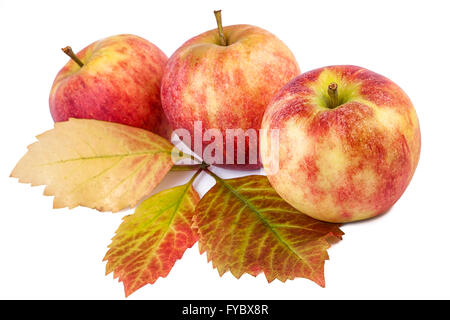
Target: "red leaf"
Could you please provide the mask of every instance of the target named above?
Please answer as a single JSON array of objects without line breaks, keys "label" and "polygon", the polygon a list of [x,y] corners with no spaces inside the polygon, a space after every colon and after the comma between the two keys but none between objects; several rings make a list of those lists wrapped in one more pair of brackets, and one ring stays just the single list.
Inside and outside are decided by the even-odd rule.
[{"label": "red leaf", "polygon": [[160,277],[166,277],[177,260],[181,258],[186,249],[190,248],[197,241],[198,235],[191,227],[195,207],[200,199],[192,184],[195,177],[187,184],[166,190],[154,195],[140,204],[134,214],[125,217],[116,234],[104,259],[108,261],[106,268],[106,273],[114,272],[114,276],[124,283],[126,297],[146,284],[152,284]]},{"label": "red leaf", "polygon": [[207,251],[208,261],[212,260],[213,266],[217,268],[221,276],[228,270],[239,279],[244,272],[255,276],[263,271],[269,282],[278,279],[284,281],[298,277],[308,278],[321,286],[325,286],[324,273],[324,262],[328,257],[327,250],[333,242],[341,240],[343,233],[336,224],[322,222],[309,217],[299,212],[283,200],[270,185],[265,176],[250,176],[234,179],[221,179],[213,174],[216,179],[216,185],[202,198],[197,206],[194,218],[194,223],[199,233],[199,245],[201,252]]}]

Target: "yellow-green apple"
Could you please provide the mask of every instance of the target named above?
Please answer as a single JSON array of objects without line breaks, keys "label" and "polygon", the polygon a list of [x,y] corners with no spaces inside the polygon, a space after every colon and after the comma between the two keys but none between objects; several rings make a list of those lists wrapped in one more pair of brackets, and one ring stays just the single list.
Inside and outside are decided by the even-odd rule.
[{"label": "yellow-green apple", "polygon": [[[300,73],[295,57],[284,43],[272,34],[258,27],[249,25],[233,25],[222,28],[220,16],[220,11],[215,11],[218,28],[203,33],[187,41],[169,58],[162,82],[161,93],[163,109],[173,129],[181,128],[188,131],[192,140],[186,142],[194,146],[194,137],[200,141],[199,150],[193,150],[204,157],[204,161],[230,168],[253,169],[260,168],[258,140],[258,132],[265,109],[275,93],[285,84]],[[212,153],[214,160],[205,159],[206,149],[213,144]],[[212,131],[213,139],[208,135],[207,131]],[[195,129],[195,123],[199,123],[199,130]],[[231,133],[227,141],[227,130]]]},{"label": "yellow-green apple", "polygon": [[160,91],[161,81],[167,57],[160,49],[150,42],[140,37],[133,35],[117,35],[94,42],[75,55],[69,46],[62,50],[72,58],[58,73],[51,89],[49,101],[50,109],[54,121],[66,121],[69,117],[95,119],[120,123],[149,130],[168,138],[170,129],[161,107]]},{"label": "yellow-green apple", "polygon": [[[410,182],[418,163],[421,145],[419,122],[414,107],[405,92],[393,82],[385,77],[363,68],[354,66],[330,66],[305,73],[292,80],[277,93],[265,112],[262,125],[266,132],[261,138],[261,156],[271,184],[284,199],[298,210],[316,219],[331,222],[346,222],[366,219],[387,211],[401,196]],[[270,130],[279,130],[278,150],[274,139],[269,138]]]}]

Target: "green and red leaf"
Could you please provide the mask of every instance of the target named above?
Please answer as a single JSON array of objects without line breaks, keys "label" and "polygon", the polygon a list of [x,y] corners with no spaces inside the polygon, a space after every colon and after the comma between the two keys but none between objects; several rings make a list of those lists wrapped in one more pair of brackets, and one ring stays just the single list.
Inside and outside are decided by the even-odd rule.
[{"label": "green and red leaf", "polygon": [[47,185],[44,195],[54,195],[54,208],[67,207],[72,208],[80,205],[103,211],[118,211],[124,208],[135,206],[139,200],[148,195],[163,178],[173,165],[171,153],[174,147],[170,142],[148,131],[120,124],[95,120],[77,119],[70,119],[69,121],[55,123],[55,128],[38,136],[38,141],[28,147],[28,151],[12,171],[11,176],[18,178],[20,182],[36,185]]},{"label": "green and red leaf", "polygon": [[269,282],[278,279],[284,281],[298,277],[308,278],[321,286],[325,286],[324,273],[324,263],[328,258],[327,250],[331,244],[340,240],[343,234],[338,225],[319,221],[306,216],[292,207],[282,199],[270,185],[266,176],[249,176],[233,179],[222,179],[213,174],[216,179],[216,185],[206,193],[197,206],[194,218],[194,226],[198,229],[200,251],[207,253],[208,261],[212,260],[213,266],[218,269],[220,276],[229,270],[235,277],[240,278],[245,272],[255,276],[263,272]]},{"label": "green and red leaf", "polygon": [[106,268],[106,273],[114,272],[114,276],[124,283],[126,297],[146,284],[152,284],[160,277],[165,277],[169,273],[176,261],[182,257],[186,249],[190,248],[198,239],[197,233],[192,228],[192,219],[196,206],[200,199],[192,184],[195,177],[187,184],[166,190],[154,195],[141,203],[133,214],[125,217],[110,245],[104,260],[108,260]]}]

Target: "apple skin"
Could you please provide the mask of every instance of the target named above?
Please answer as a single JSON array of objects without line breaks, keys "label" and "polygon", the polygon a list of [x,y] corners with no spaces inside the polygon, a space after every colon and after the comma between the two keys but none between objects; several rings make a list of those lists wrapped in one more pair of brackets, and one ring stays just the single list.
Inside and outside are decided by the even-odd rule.
[{"label": "apple skin", "polygon": [[[202,121],[203,134],[207,129],[219,129],[223,136],[223,164],[226,159],[226,129],[242,128],[244,132],[249,129],[259,130],[265,109],[275,93],[285,84],[300,73],[295,57],[283,42],[270,33],[258,27],[247,25],[234,25],[223,28],[228,46],[221,46],[217,29],[205,32],[185,42],[169,59],[162,82],[161,93],[163,109],[173,129],[182,128],[189,131],[192,139],[190,146],[194,146],[194,121]],[[249,144],[246,140],[245,150],[236,150],[238,145],[234,142],[234,163],[218,165],[233,169],[257,169],[262,166],[258,154],[257,163],[252,164],[249,160]],[[245,163],[237,164],[238,152],[245,152]],[[203,149],[212,142],[203,141]],[[254,152],[259,153],[258,146]]]},{"label": "apple skin", "polygon": [[150,42],[140,37],[133,35],[124,34],[110,37],[92,43],[76,54],[84,64],[81,68],[72,59],[59,71],[52,86],[49,99],[50,111],[54,121],[65,121],[72,117],[109,121],[146,129],[168,138],[171,131],[162,109],[160,95],[160,87],[167,57],[160,49]]},{"label": "apple skin", "polygon": [[[411,180],[418,163],[421,145],[421,137],[418,119],[414,108],[410,100],[403,90],[390,80],[369,70],[354,66],[330,66],[305,73],[294,79],[280,90],[266,110],[262,123],[262,129],[279,129],[279,155],[278,162],[271,152],[275,147],[268,135],[261,136],[261,154],[264,167],[269,173],[268,178],[272,186],[287,202],[300,211],[314,218],[325,221],[342,223],[370,218],[385,212],[400,198]],[[333,109],[328,108],[329,98],[327,91],[328,85],[333,82],[337,84],[341,105]],[[277,161],[279,165],[276,171]]]}]

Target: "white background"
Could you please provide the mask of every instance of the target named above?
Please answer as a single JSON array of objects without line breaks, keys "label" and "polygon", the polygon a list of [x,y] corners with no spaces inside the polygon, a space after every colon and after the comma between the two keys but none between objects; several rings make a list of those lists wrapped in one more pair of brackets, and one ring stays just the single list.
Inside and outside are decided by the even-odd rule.
[{"label": "white background", "polygon": [[[132,212],[102,213],[86,208],[52,210],[52,197],[42,197],[43,188],[20,184],[8,177],[15,164],[26,151],[26,146],[35,141],[35,135],[52,128],[53,124],[48,108],[48,94],[55,75],[68,59],[59,48],[70,44],[76,51],[98,39],[120,33],[133,33],[152,41],[169,56],[186,40],[216,26],[212,10],[222,8],[224,25],[243,23],[256,25],[271,31],[286,43],[294,53],[303,71],[334,64],[352,64],[362,66],[389,77],[406,91],[416,107],[422,131],[422,153],[417,171],[405,194],[387,214],[372,220],[343,226],[344,240],[330,249],[330,260],[325,264],[326,289],[321,288],[309,280],[299,279],[282,283],[278,281],[268,284],[262,274],[256,278],[245,275],[238,281],[229,273],[220,278],[204,255],[199,255],[197,245],[189,249],[167,277],[134,293],[128,299],[268,299],[357,298],[450,298],[450,247],[449,171],[450,67],[448,1],[242,1],[43,1],[0,1],[0,79],[1,133],[0,182],[1,194],[0,227],[0,298],[107,298],[124,298],[123,286],[109,275],[105,278],[105,264],[102,260],[108,245],[123,216]],[[176,175],[171,174],[156,191],[185,182],[189,174]],[[212,178],[202,176],[196,187],[202,195],[212,184]],[[216,170],[224,177],[246,174]]]}]

